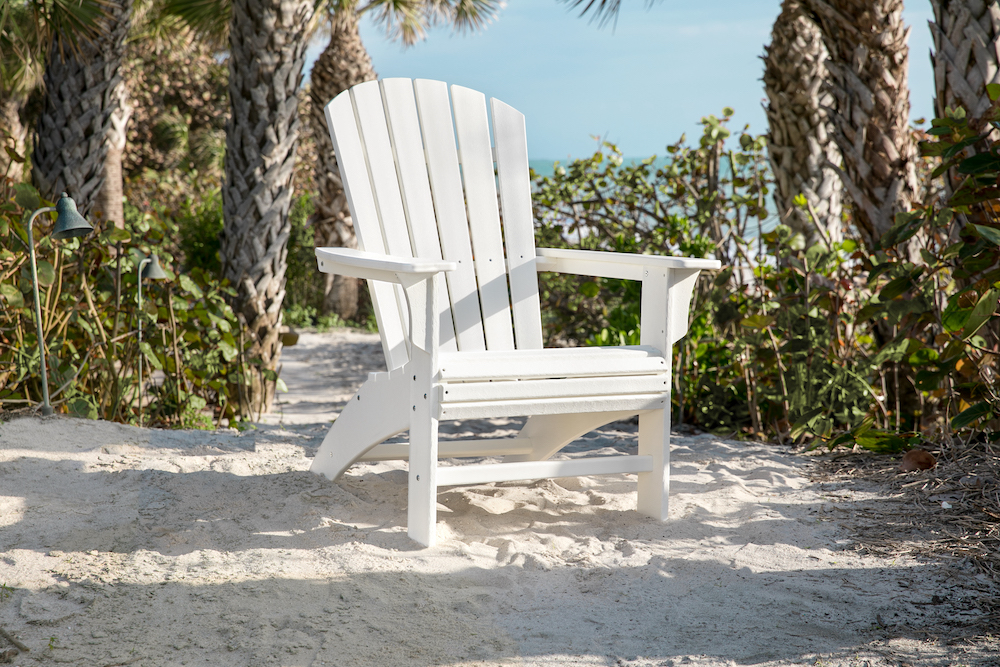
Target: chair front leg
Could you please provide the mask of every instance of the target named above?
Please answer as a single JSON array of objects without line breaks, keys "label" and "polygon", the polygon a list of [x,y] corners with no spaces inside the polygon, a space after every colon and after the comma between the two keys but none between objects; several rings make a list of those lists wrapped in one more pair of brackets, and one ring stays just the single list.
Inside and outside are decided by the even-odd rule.
[{"label": "chair front leg", "polygon": [[[663,394],[661,409],[641,414],[639,418],[639,454],[653,457],[653,471],[638,474],[638,494],[637,509],[641,513],[663,522],[668,516],[670,453],[670,393],[668,384],[668,391]],[[666,361],[667,373],[670,378],[672,362],[672,329],[678,325],[671,321],[672,307],[671,298],[676,295],[669,289],[672,276],[670,270],[648,267],[644,270],[640,308],[641,324],[640,343],[660,350]]]},{"label": "chair front leg", "polygon": [[410,448],[408,482],[408,536],[424,546],[432,547],[435,543],[437,480],[438,438],[438,409],[437,392],[433,391],[431,355],[414,345],[411,351],[411,360],[408,365],[411,388],[410,395]]},{"label": "chair front leg", "polygon": [[438,441],[438,397],[434,387],[434,376],[437,372],[438,334],[437,281],[442,279],[436,274],[428,278],[403,282],[409,309],[411,352],[407,366],[410,389],[410,448],[408,482],[408,534],[410,538],[427,547],[433,546],[436,538],[436,513]]}]

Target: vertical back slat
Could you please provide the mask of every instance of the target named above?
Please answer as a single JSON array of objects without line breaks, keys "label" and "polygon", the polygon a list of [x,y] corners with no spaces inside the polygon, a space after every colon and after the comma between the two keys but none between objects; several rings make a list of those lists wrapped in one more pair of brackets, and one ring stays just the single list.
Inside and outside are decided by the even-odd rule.
[{"label": "vertical back slat", "polygon": [[[328,103],[325,110],[332,141],[340,164],[346,196],[355,226],[359,247],[363,250],[385,254],[386,250],[379,224],[379,218],[365,156],[365,152],[350,91],[345,91]],[[387,364],[390,370],[404,365],[408,359],[405,329],[401,315],[398,300],[392,285],[368,281]]]},{"label": "vertical back slat", "polygon": [[[368,169],[381,226],[381,231],[387,254],[402,257],[413,257],[411,246],[397,178],[392,148],[390,143],[379,81],[371,81],[354,86],[351,90],[362,140],[364,146]],[[393,286],[404,330],[408,332],[409,326],[405,295],[400,285]]]},{"label": "vertical back slat", "polygon": [[[402,198],[403,210],[406,218],[410,241],[415,256],[430,259],[442,259],[442,254],[431,194],[412,81],[404,78],[394,78],[381,81],[384,104]],[[446,281],[438,280],[438,289],[440,348],[445,351],[457,350],[455,335]]]},{"label": "vertical back slat", "polygon": [[518,349],[542,349],[542,337],[535,253],[534,233],[524,115],[504,103],[491,97],[491,109],[505,244],[515,333],[515,342]]},{"label": "vertical back slat", "polygon": [[452,114],[446,84],[442,82],[417,79],[413,84],[426,155],[429,179],[444,260],[457,262],[458,269],[446,275],[458,347],[464,351],[485,350],[486,346],[468,223],[461,180]]},{"label": "vertical back slat", "polygon": [[451,89],[456,133],[466,200],[487,348],[493,350],[514,350],[514,344],[506,270],[503,250],[492,149],[490,139],[485,96],[477,91],[453,85]]}]

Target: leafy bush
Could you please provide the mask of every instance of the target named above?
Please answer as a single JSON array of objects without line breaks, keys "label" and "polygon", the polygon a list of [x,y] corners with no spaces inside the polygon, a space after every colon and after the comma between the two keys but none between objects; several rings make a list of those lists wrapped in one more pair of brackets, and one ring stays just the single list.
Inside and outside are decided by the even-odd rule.
[{"label": "leafy bush", "polygon": [[[193,265],[175,273],[169,268],[181,264],[178,221],[161,207],[145,212],[128,205],[125,229],[105,228],[79,240],[55,241],[49,236],[53,216],[43,215],[36,220],[35,244],[38,261],[41,303],[53,403],[58,409],[89,417],[131,422],[144,418],[158,424],[192,425],[207,421],[203,410],[210,407],[216,421],[246,417],[240,395],[245,389],[249,344],[226,300],[234,292],[209,269]],[[37,404],[41,395],[38,346],[28,263],[26,223],[32,211],[45,204],[31,185],[0,183],[0,292],[5,306],[0,312],[0,407],[7,408]],[[157,252],[169,279],[163,282],[145,280],[143,309],[137,308],[137,267],[148,252]],[[137,370],[140,356],[146,366],[141,401]],[[143,321],[144,335],[140,346],[136,333],[139,318]],[[150,383],[148,369],[160,371],[158,381]],[[159,182],[143,186],[152,190],[167,186]],[[186,215],[197,218],[200,210],[187,208]],[[185,183],[172,183],[179,189],[186,189]]]},{"label": "leafy bush", "polygon": [[[924,153],[942,160],[934,177],[951,168],[968,177],[945,208],[934,200],[900,216],[878,249],[863,249],[856,240],[804,248],[803,239],[781,224],[767,231],[764,201],[769,181],[763,138],[742,133],[738,150],[723,150],[727,117],[703,119],[704,133],[696,148],[681,141],[669,147],[667,160],[650,158],[636,165],[623,165],[620,153],[610,143],[592,157],[557,168],[552,178],[535,177],[537,245],[703,257],[712,254],[723,262],[724,271],[700,277],[692,305],[689,332],[674,348],[675,385],[673,397],[676,418],[713,431],[782,440],[807,440],[832,447],[855,444],[878,451],[895,451],[966,428],[977,437],[1000,416],[1000,398],[996,391],[996,360],[1000,353],[1000,317],[995,313],[1000,295],[1000,235],[993,202],[1000,196],[1000,141],[989,145],[985,121],[971,122],[958,112],[934,121]],[[639,284],[627,281],[543,275],[540,284],[550,344],[569,341],[597,344],[636,344],[639,339]],[[970,158],[961,151],[974,144],[980,151]],[[1000,119],[995,104],[988,119]]]}]

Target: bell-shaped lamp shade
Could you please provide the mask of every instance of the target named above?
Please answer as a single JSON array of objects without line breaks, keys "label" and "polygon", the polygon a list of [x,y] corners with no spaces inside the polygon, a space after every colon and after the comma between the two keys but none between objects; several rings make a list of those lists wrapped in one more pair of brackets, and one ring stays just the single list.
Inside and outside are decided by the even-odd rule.
[{"label": "bell-shaped lamp shade", "polygon": [[66,239],[84,236],[94,229],[78,211],[75,201],[63,192],[61,197],[56,203],[57,218],[52,237],[56,239]]},{"label": "bell-shaped lamp shade", "polygon": [[142,269],[142,277],[145,278],[155,280],[160,280],[167,279],[168,276],[159,264],[158,257],[156,254],[152,254],[149,258],[151,261]]}]

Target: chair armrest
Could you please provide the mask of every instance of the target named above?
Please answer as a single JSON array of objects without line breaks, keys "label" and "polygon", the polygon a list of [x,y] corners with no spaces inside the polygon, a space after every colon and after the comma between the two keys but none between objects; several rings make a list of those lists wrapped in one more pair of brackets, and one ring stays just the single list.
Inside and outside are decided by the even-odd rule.
[{"label": "chair armrest", "polygon": [[536,270],[541,271],[548,271],[598,277],[642,280],[645,268],[674,269],[715,270],[722,268],[719,260],[612,252],[571,249],[536,248]]},{"label": "chair armrest", "polygon": [[318,263],[318,267],[321,272],[402,284],[422,279],[441,272],[455,271],[458,263],[448,261],[392,256],[345,248],[317,248],[315,252]]}]

